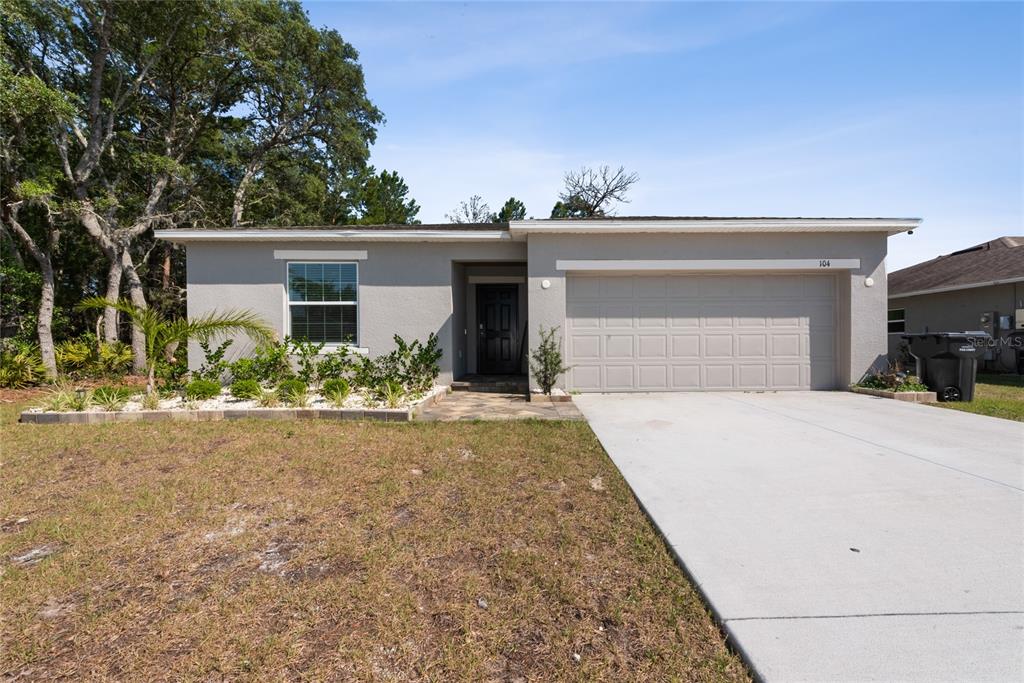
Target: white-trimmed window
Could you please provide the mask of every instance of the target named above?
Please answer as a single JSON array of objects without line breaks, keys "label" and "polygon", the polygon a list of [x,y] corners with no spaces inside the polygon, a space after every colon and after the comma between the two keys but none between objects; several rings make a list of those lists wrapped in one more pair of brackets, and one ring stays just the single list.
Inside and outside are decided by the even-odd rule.
[{"label": "white-trimmed window", "polygon": [[290,335],[294,339],[332,345],[339,344],[358,345],[358,271],[356,263],[334,262],[321,263],[313,262],[288,262],[287,267],[287,280]]},{"label": "white-trimmed window", "polygon": [[887,318],[888,322],[888,333],[902,333],[906,331],[905,316],[905,309],[889,309]]}]

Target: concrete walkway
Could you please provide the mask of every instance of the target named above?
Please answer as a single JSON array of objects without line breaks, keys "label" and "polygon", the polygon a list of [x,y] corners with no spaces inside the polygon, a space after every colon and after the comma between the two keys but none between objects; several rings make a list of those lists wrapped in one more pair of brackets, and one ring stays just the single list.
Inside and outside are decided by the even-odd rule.
[{"label": "concrete walkway", "polygon": [[594,431],[713,608],[732,640],[761,678],[772,681],[1024,681],[1024,424],[926,406],[837,392],[775,393],[588,395],[575,398]]},{"label": "concrete walkway", "polygon": [[540,419],[563,420],[583,420],[582,414],[572,402],[552,403],[529,402],[523,394],[472,392],[459,391],[450,393],[444,400],[423,410],[417,419],[432,421],[489,420]]}]

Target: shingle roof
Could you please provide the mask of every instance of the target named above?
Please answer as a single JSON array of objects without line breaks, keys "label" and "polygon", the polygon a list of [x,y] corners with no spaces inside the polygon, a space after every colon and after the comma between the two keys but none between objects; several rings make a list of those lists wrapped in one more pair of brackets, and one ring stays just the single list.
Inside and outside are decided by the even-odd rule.
[{"label": "shingle roof", "polygon": [[890,273],[887,281],[889,297],[899,296],[903,294],[1020,278],[1024,278],[1024,236],[1011,236],[1000,238]]},{"label": "shingle roof", "polygon": [[426,231],[449,230],[457,231],[478,230],[482,231],[507,230],[509,225],[506,221],[493,223],[451,223],[429,224],[390,224],[368,225],[349,224],[337,225],[292,225],[280,226],[270,225],[233,227],[229,226],[220,226],[197,228],[175,228],[175,232],[184,231],[204,232],[213,231],[276,231],[341,230],[376,231],[411,231],[422,230]]}]

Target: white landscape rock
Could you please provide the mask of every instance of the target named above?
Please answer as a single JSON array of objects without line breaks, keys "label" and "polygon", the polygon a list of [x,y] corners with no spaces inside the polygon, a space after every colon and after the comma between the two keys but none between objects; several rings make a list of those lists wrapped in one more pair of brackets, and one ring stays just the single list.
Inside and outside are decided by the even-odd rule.
[{"label": "white landscape rock", "polygon": [[[255,399],[235,399],[226,388],[221,391],[220,395],[210,399],[194,401],[187,400],[180,396],[160,399],[158,410],[164,411],[207,410],[211,411],[232,410],[269,410],[295,407],[282,402],[272,408],[260,406]],[[364,390],[354,390],[346,399],[343,405],[337,406],[319,393],[311,390],[309,404],[301,409],[350,409],[354,410],[377,409],[388,409],[386,405],[376,401]],[[428,391],[408,397],[395,408],[400,410],[414,407],[447,391],[447,386],[435,385]],[[127,400],[118,412],[140,412],[148,409],[143,407],[144,394],[138,393]],[[82,412],[96,413],[109,412],[97,404]],[[27,412],[37,413],[54,412],[38,406],[28,408]]]}]

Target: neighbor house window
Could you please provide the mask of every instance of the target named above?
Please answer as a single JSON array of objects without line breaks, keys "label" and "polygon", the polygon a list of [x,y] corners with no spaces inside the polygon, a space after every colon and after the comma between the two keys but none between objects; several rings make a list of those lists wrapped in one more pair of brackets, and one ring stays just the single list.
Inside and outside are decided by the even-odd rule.
[{"label": "neighbor house window", "polygon": [[288,302],[290,318],[290,335],[294,339],[327,344],[358,344],[357,316],[357,267],[355,263],[288,263]]},{"label": "neighbor house window", "polygon": [[900,333],[905,332],[905,309],[890,309],[888,312],[888,333]]}]

